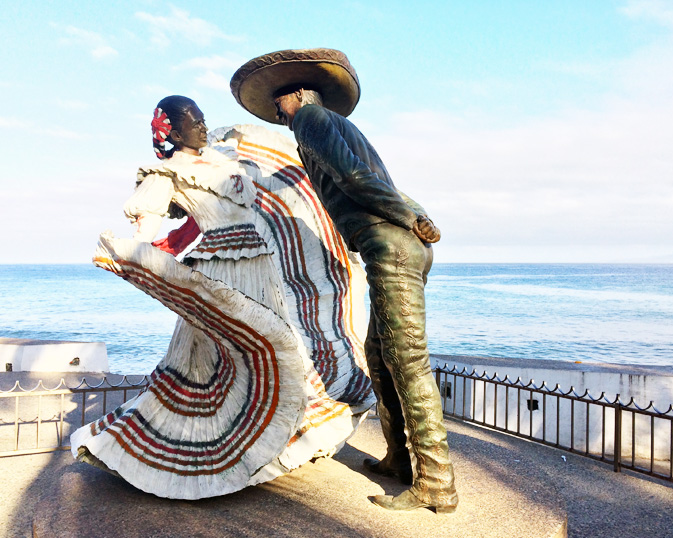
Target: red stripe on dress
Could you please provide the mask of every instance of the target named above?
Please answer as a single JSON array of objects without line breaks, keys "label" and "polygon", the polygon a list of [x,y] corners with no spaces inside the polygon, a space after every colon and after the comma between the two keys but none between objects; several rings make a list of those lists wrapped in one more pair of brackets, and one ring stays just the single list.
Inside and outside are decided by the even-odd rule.
[{"label": "red stripe on dress", "polygon": [[[343,241],[334,228],[313,190],[309,190],[305,182],[303,188],[304,200],[308,199],[315,212],[319,217],[322,228],[321,236],[332,240],[327,240],[328,245],[339,246],[336,254],[326,266],[333,282],[335,287],[335,303],[336,311],[334,317],[337,321],[339,332],[343,337],[347,335],[343,322],[343,308],[342,303],[349,278],[345,280],[340,272],[335,269],[339,265],[349,267],[345,260],[346,252]],[[323,377],[326,385],[330,386],[338,379],[337,370],[337,363],[332,346],[320,338],[313,338],[313,342],[318,344],[317,352],[314,357],[316,368]],[[296,176],[285,173],[286,166],[277,172],[291,181],[297,181]],[[303,182],[296,182],[295,185],[299,186]],[[324,342],[327,347],[320,346]],[[335,254],[333,247],[330,251]],[[317,330],[320,330],[318,325]]]},{"label": "red stripe on dress", "polygon": [[[268,378],[269,370],[269,357],[274,357],[275,353],[272,347],[261,335],[254,333],[257,338],[257,346],[252,342],[253,333],[252,329],[226,316],[220,311],[199,298],[195,293],[190,290],[178,287],[167,282],[150,271],[133,262],[121,260],[120,265],[131,269],[126,271],[128,279],[141,281],[143,277],[147,279],[144,286],[160,297],[169,289],[173,292],[170,296],[166,298],[169,304],[179,305],[184,311],[190,312],[180,301],[175,299],[175,291],[192,300],[189,304],[193,302],[200,303],[203,308],[191,313],[207,326],[215,326],[216,332],[224,327],[230,337],[236,334],[240,339],[235,341],[245,349],[251,352],[249,361],[253,371],[257,371],[258,375],[252,375],[254,387],[251,405],[246,415],[237,429],[231,437],[238,438],[237,442],[228,445],[228,453],[233,453],[241,443],[245,443],[241,450],[243,451],[255,441],[267,427],[271,420],[278,404],[278,392],[279,384],[277,364],[271,359],[271,369],[273,373],[273,382],[270,402],[267,402],[269,393],[261,394],[260,385],[257,381]],[[214,323],[213,319],[208,319],[205,313],[219,319],[221,323]],[[265,403],[270,403],[269,409],[264,413],[264,407]],[[260,426],[250,437],[253,426]],[[237,459],[241,458],[243,452],[238,451]],[[158,285],[154,286],[150,284],[150,280]],[[246,436],[250,436],[246,443]]]},{"label": "red stripe on dress", "polygon": [[[340,245],[338,249],[330,249],[342,263],[345,256],[345,246],[329,221],[325,216],[323,207],[316,198],[315,192],[309,189],[307,178],[303,170],[297,167],[300,163],[287,155],[275,150],[258,145],[245,142],[239,147],[242,153],[265,165],[294,184],[298,196],[303,196],[305,204],[313,209],[320,221],[327,246]],[[353,343],[352,348],[353,358],[358,368],[353,368],[347,390],[344,395],[355,401],[361,401],[371,391],[366,373],[366,362],[361,341],[354,329],[353,308],[353,296],[349,285],[348,292],[343,298],[343,305],[348,315],[340,318],[338,323],[343,324],[343,329],[349,340]],[[318,354],[315,358],[319,360],[330,356]],[[352,275],[349,270],[347,277],[349,283],[352,279]]]},{"label": "red stripe on dress", "polygon": [[[334,229],[332,225],[327,223],[322,206],[316,198],[314,191],[308,191],[306,181],[300,181],[306,177],[302,170],[287,166],[287,162],[296,163],[296,161],[277,151],[254,144],[244,144],[240,148],[243,154],[247,153],[249,157],[253,157],[276,170],[281,169],[280,173],[290,181],[294,181],[298,191],[302,191],[310,203],[321,222],[324,236],[328,245],[338,246],[338,249],[329,249],[336,254],[337,259],[343,263],[345,255],[345,245]],[[335,283],[340,282],[337,286],[337,316],[340,332],[356,343],[352,347],[353,357],[358,367],[353,370],[366,368],[363,354],[358,352],[362,345],[353,328],[352,304],[352,292],[344,284],[353,278],[349,270],[346,280],[330,264],[329,268]],[[314,359],[317,367],[325,378],[328,385],[338,379],[334,366],[333,350],[319,350]],[[345,321],[342,307],[349,313]],[[277,155],[282,155],[285,159],[280,159]],[[343,264],[348,268],[348,264]]]}]

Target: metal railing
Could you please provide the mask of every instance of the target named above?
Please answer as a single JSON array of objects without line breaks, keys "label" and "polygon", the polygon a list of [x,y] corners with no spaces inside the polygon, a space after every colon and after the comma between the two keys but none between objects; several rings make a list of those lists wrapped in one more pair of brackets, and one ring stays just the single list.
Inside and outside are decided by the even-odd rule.
[{"label": "metal railing", "polygon": [[[587,391],[579,395],[572,387],[565,393],[557,384],[552,390],[544,382],[537,387],[532,380],[525,384],[518,378],[514,380],[470,372],[446,365],[434,369],[445,415],[556,448],[612,464],[615,470],[628,469],[667,480],[673,481],[673,405],[665,411],[656,410],[652,402],[646,407],[641,407],[632,400],[623,403],[618,395],[611,401],[603,393],[596,399]],[[107,413],[143,390],[149,383],[149,377],[134,376],[135,382],[124,376],[115,384],[105,377],[97,384],[89,384],[84,378],[77,387],[67,387],[63,379],[57,387],[48,390],[41,381],[32,389],[23,389],[17,381],[12,389],[0,392],[0,457],[58,451],[71,448],[66,441],[74,430]]]},{"label": "metal railing", "polygon": [[46,388],[41,380],[31,389],[24,389],[17,380],[15,384],[9,391],[0,391],[0,457],[34,454],[70,449],[67,440],[72,432],[86,423],[100,417],[143,390],[149,383],[148,376],[131,376],[140,380],[135,383],[123,375],[118,383],[112,383],[106,376],[97,384],[89,384],[85,378],[75,387],[67,387],[63,378],[55,388]]},{"label": "metal railing", "polygon": [[500,380],[495,373],[491,378],[485,373],[480,374],[446,366],[434,369],[445,416],[452,417],[611,464],[618,473],[622,468],[673,481],[673,405],[664,411],[657,410],[652,402],[646,407],[637,406],[632,397],[629,402],[622,402],[618,393],[612,401],[606,397],[604,392],[597,398],[592,397],[588,390],[579,395],[572,386],[566,393],[557,385],[551,390],[544,381],[539,387],[532,380],[525,384],[518,378],[513,381],[506,377]]}]

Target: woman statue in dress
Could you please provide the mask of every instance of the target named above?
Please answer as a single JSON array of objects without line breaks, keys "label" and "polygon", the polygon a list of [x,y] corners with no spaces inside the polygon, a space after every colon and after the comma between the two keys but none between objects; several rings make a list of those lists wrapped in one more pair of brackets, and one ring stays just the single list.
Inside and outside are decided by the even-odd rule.
[{"label": "woman statue in dress", "polygon": [[[193,100],[174,95],[159,101],[152,122],[154,149],[162,164],[139,169],[137,188],[123,209],[136,226],[134,239],[116,239],[103,233],[93,262],[123,277],[180,315],[166,355],[153,372],[148,388],[103,418],[77,430],[71,437],[72,451],[76,458],[112,471],[140,489],[163,497],[193,499],[225,494],[278,476],[318,455],[330,455],[352,433],[372,400],[362,358],[352,289],[358,288],[356,267],[332,244],[323,263],[301,265],[297,260],[311,252],[296,252],[299,244],[324,253],[330,227],[306,191],[303,171],[295,172],[291,151],[277,135],[248,125],[221,131],[210,148],[204,115]],[[164,217],[186,212],[203,236],[181,262],[152,244]],[[316,229],[298,229],[297,219],[324,223]],[[334,332],[337,317],[344,329]],[[174,145],[166,151],[166,140]]]}]

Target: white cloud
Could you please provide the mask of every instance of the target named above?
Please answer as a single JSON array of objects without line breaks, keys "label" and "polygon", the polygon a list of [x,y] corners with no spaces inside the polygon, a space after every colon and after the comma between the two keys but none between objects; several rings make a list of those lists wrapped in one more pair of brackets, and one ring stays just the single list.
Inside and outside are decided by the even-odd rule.
[{"label": "white cloud", "polygon": [[32,123],[24,120],[20,120],[16,118],[8,117],[0,117],[0,127],[7,128],[18,128],[22,130],[26,130],[31,127]]},{"label": "white cloud", "polygon": [[[80,140],[88,138],[87,135],[70,130],[57,127],[53,128],[40,128],[39,132],[41,136],[60,138],[64,138],[74,140]],[[37,127],[35,132],[38,132]]]},{"label": "white cloud", "polygon": [[171,95],[171,90],[164,86],[155,84],[149,85],[151,84],[142,85],[142,89],[145,94],[153,96],[160,95]]},{"label": "white cloud", "polygon": [[606,61],[590,63],[588,62],[559,62],[543,61],[535,64],[552,73],[560,73],[585,78],[594,78],[608,74],[615,66],[613,62]]},{"label": "white cloud", "polygon": [[[62,177],[37,189],[34,181],[25,181],[8,186],[11,190],[9,197],[16,202],[7,208],[7,217],[23,221],[22,234],[11,234],[6,248],[14,248],[18,252],[25,237],[35,236],[47,221],[53,239],[45,242],[31,252],[25,251],[22,257],[22,263],[88,263],[93,253],[99,232],[111,228],[119,237],[131,237],[132,228],[119,209],[128,197],[130,188],[111,174],[95,174],[87,181],[66,177]],[[2,259],[6,263],[10,260]]]},{"label": "white cloud", "polygon": [[659,102],[668,102],[672,99],[673,77],[673,32],[667,38],[642,49],[620,64],[615,70],[616,83],[623,92],[627,98],[647,102],[656,107]]},{"label": "white cloud", "polygon": [[658,259],[654,254],[673,255],[673,143],[673,57],[668,40],[639,51],[606,70],[610,88],[592,108],[569,107],[550,111],[533,119],[521,119],[503,126],[502,119],[440,113],[435,110],[415,110],[392,115],[386,123],[379,123],[371,138],[399,188],[423,204],[445,235],[437,249],[438,261],[456,261],[456,251],[467,261],[502,261],[508,247],[522,260],[537,261],[557,247],[567,261],[621,260],[638,261],[648,248],[647,259]]},{"label": "white cloud", "polygon": [[225,55],[214,55],[206,57],[197,57],[186,61],[174,67],[175,70],[193,70],[200,71],[200,74],[195,76],[195,80],[198,85],[208,88],[229,91],[229,84],[232,73],[241,65],[246,61],[243,57],[234,53],[228,53]]},{"label": "white cloud", "polygon": [[51,25],[62,29],[66,36],[60,39],[60,42],[67,45],[74,45],[86,48],[93,58],[97,60],[114,57],[118,55],[117,50],[107,44],[106,40],[102,35],[92,31],[86,30],[73,26],[61,27],[55,24]]},{"label": "white cloud", "polygon": [[173,38],[178,37],[202,46],[210,45],[214,40],[221,39],[232,41],[239,41],[239,37],[225,34],[214,24],[200,18],[190,16],[190,12],[171,5],[169,16],[155,15],[144,12],[137,12],[134,16],[148,24],[152,36],[151,40],[157,46],[162,48],[168,46]]},{"label": "white cloud", "polygon": [[208,71],[223,71],[221,70],[233,71],[243,64],[247,60],[238,54],[230,53],[225,56],[221,55],[214,55],[207,57],[196,57],[182,63],[174,67],[174,69],[200,69]]},{"label": "white cloud", "polygon": [[90,108],[91,106],[90,104],[82,101],[61,99],[60,98],[55,100],[56,105],[61,108],[69,110],[85,110]]},{"label": "white cloud", "polygon": [[50,127],[38,126],[35,122],[28,120],[21,120],[17,118],[9,117],[0,117],[0,127],[5,128],[10,128],[22,132],[29,132],[35,135],[38,134],[42,137],[51,137],[64,138],[76,140],[87,138],[86,135],[74,131],[56,127]]},{"label": "white cloud", "polygon": [[101,46],[95,48],[91,50],[91,55],[97,59],[101,59],[107,57],[115,56],[119,53],[115,49],[109,46]]},{"label": "white cloud", "polygon": [[673,4],[668,0],[629,0],[623,7],[619,8],[619,12],[631,18],[636,19],[640,18],[652,21],[665,26],[673,27]]},{"label": "white cloud", "polygon": [[212,71],[208,71],[203,74],[197,77],[196,78],[196,83],[202,86],[214,89],[221,90],[230,91],[230,77],[219,74]]}]

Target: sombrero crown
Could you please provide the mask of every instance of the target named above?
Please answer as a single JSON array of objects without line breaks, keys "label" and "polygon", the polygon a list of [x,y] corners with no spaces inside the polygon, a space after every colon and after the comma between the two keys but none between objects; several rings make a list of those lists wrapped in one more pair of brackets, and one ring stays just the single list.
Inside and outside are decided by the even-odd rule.
[{"label": "sombrero crown", "polygon": [[231,79],[231,90],[237,102],[254,115],[266,121],[279,124],[276,115],[274,99],[281,89],[301,87],[318,91],[321,96],[325,107],[346,117],[353,111],[360,97],[360,88],[357,75],[344,53],[333,49],[315,48],[278,51],[252,59],[238,69]]}]

